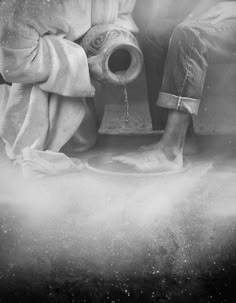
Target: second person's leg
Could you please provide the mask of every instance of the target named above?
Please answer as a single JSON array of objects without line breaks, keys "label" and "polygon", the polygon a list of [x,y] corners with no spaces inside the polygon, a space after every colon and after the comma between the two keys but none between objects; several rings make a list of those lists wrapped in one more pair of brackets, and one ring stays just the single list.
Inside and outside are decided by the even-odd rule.
[{"label": "second person's leg", "polygon": [[167,125],[162,139],[150,150],[144,151],[140,153],[132,153],[115,159],[134,166],[138,169],[144,171],[150,171],[155,169],[166,170],[171,170],[181,168],[183,164],[183,149],[186,132],[192,115],[197,115],[204,86],[208,63],[231,62],[236,60],[234,54],[236,47],[236,20],[227,20],[216,25],[211,25],[207,23],[193,22],[179,25],[175,30],[172,36],[167,57],[162,87],[157,104],[169,110]]},{"label": "second person's leg", "polygon": [[168,111],[166,109],[162,108],[156,106],[156,101],[160,92],[164,71],[164,67],[170,38],[177,23],[172,20],[164,19],[158,19],[156,20],[152,20],[145,28],[141,29],[141,40],[145,63],[146,79],[148,98],[149,108],[152,122],[152,126],[153,130],[163,130],[166,125]]}]

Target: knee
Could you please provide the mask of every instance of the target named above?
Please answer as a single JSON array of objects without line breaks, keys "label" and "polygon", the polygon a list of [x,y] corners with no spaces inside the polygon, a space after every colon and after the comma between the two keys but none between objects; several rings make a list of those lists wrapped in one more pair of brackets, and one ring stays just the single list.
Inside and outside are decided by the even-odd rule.
[{"label": "knee", "polygon": [[181,23],[175,28],[171,37],[170,43],[173,45],[173,44],[176,46],[180,45],[184,47],[187,47],[191,45],[196,35],[193,27],[189,24]]},{"label": "knee", "polygon": [[179,24],[175,29],[170,40],[169,49],[174,49],[180,52],[184,52],[185,53],[190,51],[195,50],[194,53],[200,54],[205,56],[207,53],[206,34],[204,26],[195,22],[186,22]]}]

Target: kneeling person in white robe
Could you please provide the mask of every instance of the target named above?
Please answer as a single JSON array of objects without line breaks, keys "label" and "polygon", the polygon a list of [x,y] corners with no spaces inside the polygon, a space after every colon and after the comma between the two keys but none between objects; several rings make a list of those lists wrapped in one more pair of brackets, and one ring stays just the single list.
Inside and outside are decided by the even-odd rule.
[{"label": "kneeling person in white robe", "polygon": [[64,146],[73,140],[74,151],[83,151],[93,146],[96,141],[97,133],[96,120],[86,102],[86,97],[94,97],[95,89],[91,82],[90,75],[99,78],[99,68],[96,64],[97,60],[88,60],[82,47],[73,42],[80,38],[94,25],[105,23],[115,23],[125,27],[130,30],[135,30],[135,26],[130,15],[135,5],[135,0],[54,0],[48,1],[36,0],[1,0],[0,5],[0,72],[6,81],[12,83],[12,86],[0,85],[0,136],[5,144],[5,149],[9,158],[21,164],[25,174],[47,174],[52,175],[60,172],[71,171],[78,168],[63,153],[59,153]]}]

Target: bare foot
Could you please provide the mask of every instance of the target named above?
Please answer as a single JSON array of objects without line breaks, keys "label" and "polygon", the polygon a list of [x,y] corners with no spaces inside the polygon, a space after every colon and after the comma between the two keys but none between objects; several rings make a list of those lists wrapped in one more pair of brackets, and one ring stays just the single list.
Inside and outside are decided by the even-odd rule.
[{"label": "bare foot", "polygon": [[183,158],[182,153],[178,153],[176,156],[172,157],[167,156],[167,154],[162,144],[158,143],[158,144],[152,146],[152,149],[137,151],[139,152],[133,152],[118,156],[114,157],[113,156],[113,160],[132,166],[138,170],[144,172],[161,171],[159,172],[165,171],[180,170],[183,166]]},{"label": "bare foot", "polygon": [[[184,146],[183,153],[185,155],[194,155],[198,153],[199,151],[199,147],[196,139],[193,139],[189,138],[191,139],[186,139],[186,142]],[[144,151],[153,150],[156,148],[157,144],[158,143],[152,143],[154,144],[140,146],[138,150],[140,151]]]}]

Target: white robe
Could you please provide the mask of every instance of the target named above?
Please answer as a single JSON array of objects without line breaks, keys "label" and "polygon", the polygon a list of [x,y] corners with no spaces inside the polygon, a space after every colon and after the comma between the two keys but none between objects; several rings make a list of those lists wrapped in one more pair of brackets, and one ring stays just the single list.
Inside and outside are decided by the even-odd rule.
[{"label": "white robe", "polygon": [[[85,101],[85,97],[94,97],[95,89],[90,80],[87,58],[83,49],[77,44],[72,42],[82,37],[93,25],[104,23],[115,23],[135,32],[137,29],[132,19],[131,14],[135,4],[135,0],[1,0],[0,5],[0,71],[6,81],[13,83],[11,87],[5,85],[0,87],[0,135],[6,146],[7,155],[12,159],[24,164],[29,170],[37,166],[38,170],[52,166],[52,175],[58,170],[53,163],[53,152],[58,153],[65,144],[73,137],[77,142],[77,150],[84,150],[95,143],[97,130],[94,119]],[[51,151],[52,160],[39,164],[46,151]]]}]

